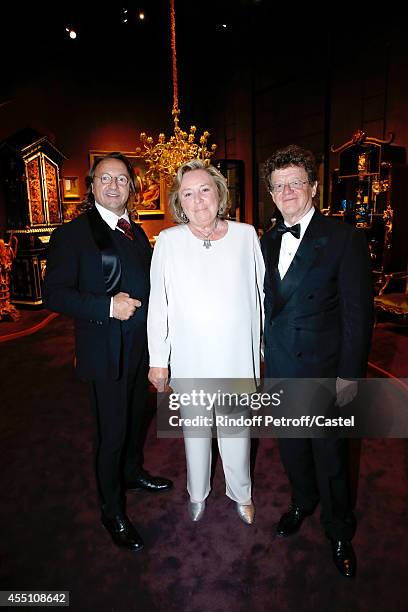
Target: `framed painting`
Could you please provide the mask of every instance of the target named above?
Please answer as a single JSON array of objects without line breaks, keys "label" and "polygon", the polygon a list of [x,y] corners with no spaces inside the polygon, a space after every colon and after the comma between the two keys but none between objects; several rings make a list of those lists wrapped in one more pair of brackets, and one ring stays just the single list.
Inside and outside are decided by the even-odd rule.
[{"label": "framed painting", "polygon": [[[130,212],[136,212],[140,217],[147,216],[165,215],[164,205],[166,194],[166,186],[163,178],[156,180],[146,175],[147,165],[144,160],[136,156],[135,152],[122,152],[132,164],[135,174],[138,191],[134,196],[134,201],[132,206],[132,200],[130,200]],[[91,150],[89,153],[89,162],[91,167],[95,160],[109,154],[110,151],[101,151]]]}]

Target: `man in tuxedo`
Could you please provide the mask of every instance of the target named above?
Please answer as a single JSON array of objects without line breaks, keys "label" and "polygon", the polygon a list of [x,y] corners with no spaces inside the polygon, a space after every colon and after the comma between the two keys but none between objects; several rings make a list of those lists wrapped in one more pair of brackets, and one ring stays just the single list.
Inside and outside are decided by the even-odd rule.
[{"label": "man in tuxedo", "polygon": [[154,492],[168,490],[173,485],[168,479],[152,476],[143,469],[143,443],[146,414],[148,360],[146,324],[149,294],[149,275],[151,248],[147,237],[139,226],[130,221],[126,206],[131,193],[136,191],[134,170],[128,159],[120,153],[111,153],[95,161],[88,177],[87,212],[53,232],[49,246],[45,285],[45,305],[51,310],[73,317],[75,323],[76,367],[79,378],[89,381],[91,401],[96,422],[95,467],[102,522],[116,545],[135,551],[143,547],[142,539],[126,515],[125,508],[125,490],[142,490]]},{"label": "man in tuxedo", "polygon": [[[365,376],[371,337],[373,316],[370,260],[364,233],[345,223],[322,215],[313,203],[318,194],[317,170],[313,154],[294,144],[275,152],[265,163],[265,178],[271,197],[284,218],[262,237],[261,243],[266,265],[265,284],[265,378],[332,379],[336,405],[339,409],[353,399],[357,391],[357,378]],[[331,543],[334,563],[342,575],[354,577],[356,569],[356,558],[351,542],[356,527],[350,500],[348,466],[348,447],[345,439],[332,438],[279,438],[281,458],[291,486],[292,502],[290,508],[281,518],[277,527],[277,536],[290,536],[298,531],[304,519],[313,512],[319,500],[321,505],[321,522]],[[296,398],[300,409],[303,395]]]}]

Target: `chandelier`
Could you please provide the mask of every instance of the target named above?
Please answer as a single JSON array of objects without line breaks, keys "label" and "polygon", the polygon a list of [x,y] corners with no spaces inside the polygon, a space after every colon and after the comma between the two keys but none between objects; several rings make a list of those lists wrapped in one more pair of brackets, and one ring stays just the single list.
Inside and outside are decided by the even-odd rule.
[{"label": "chandelier", "polygon": [[140,135],[141,147],[136,147],[136,155],[144,160],[147,166],[146,176],[157,178],[162,177],[167,184],[171,183],[177,170],[180,165],[192,159],[200,159],[208,164],[218,145],[213,144],[208,150],[207,142],[210,135],[208,131],[204,131],[196,143],[196,135],[197,129],[194,125],[190,127],[189,133],[181,129],[179,125],[179,117],[180,113],[178,97],[178,89],[176,43],[175,15],[174,0],[170,0],[171,45],[172,55],[173,101],[172,115],[174,122],[174,133],[167,141],[164,133],[160,133],[156,144],[152,137],[143,132]]}]

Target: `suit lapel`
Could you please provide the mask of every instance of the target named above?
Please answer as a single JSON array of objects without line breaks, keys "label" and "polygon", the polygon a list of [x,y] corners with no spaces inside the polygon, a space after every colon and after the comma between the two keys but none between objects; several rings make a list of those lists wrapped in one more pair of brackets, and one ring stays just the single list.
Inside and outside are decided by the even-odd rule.
[{"label": "suit lapel", "polygon": [[107,295],[111,296],[115,295],[119,290],[121,277],[121,263],[120,258],[111,237],[109,227],[102,219],[95,206],[86,213],[92,234],[95,242],[100,252],[102,261],[102,267]]},{"label": "suit lapel", "polygon": [[271,286],[275,289],[276,285],[281,283],[280,276],[278,271],[279,257],[282,239],[282,235],[275,232],[273,232],[272,236],[271,234],[270,249],[268,255],[268,268],[270,272],[270,278]]}]

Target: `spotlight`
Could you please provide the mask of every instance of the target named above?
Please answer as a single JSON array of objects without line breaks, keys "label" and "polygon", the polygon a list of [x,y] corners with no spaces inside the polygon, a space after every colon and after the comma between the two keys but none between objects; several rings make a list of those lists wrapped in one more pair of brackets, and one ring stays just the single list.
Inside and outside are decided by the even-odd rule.
[{"label": "spotlight", "polygon": [[71,39],[75,39],[77,38],[77,34],[75,30],[71,28],[66,27],[65,29],[68,34],[68,35]]}]

